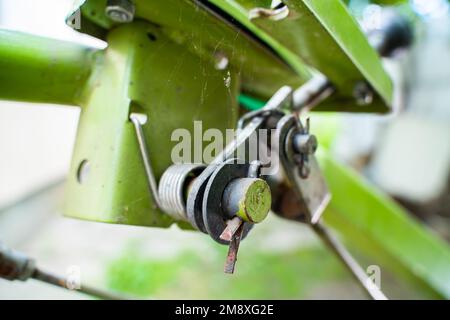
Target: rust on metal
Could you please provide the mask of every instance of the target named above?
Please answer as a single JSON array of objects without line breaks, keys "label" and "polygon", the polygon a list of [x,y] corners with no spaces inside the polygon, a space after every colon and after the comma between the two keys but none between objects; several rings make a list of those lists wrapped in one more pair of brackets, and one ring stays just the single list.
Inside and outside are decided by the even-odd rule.
[{"label": "rust on metal", "polygon": [[230,242],[228,253],[224,269],[224,272],[228,274],[232,274],[234,273],[235,265],[237,261],[237,256],[243,229],[243,224],[241,224]]},{"label": "rust on metal", "polygon": [[220,236],[221,239],[227,241],[231,241],[233,237],[243,222],[239,217],[234,217],[234,218],[228,221],[227,222],[227,226],[224,230],[222,234]]}]

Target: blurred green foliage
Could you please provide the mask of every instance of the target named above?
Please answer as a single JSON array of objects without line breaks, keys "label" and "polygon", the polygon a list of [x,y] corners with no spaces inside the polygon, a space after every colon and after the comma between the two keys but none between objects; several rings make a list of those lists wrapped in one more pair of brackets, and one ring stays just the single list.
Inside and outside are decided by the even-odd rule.
[{"label": "blurred green foliage", "polygon": [[127,250],[116,260],[111,263],[107,271],[107,279],[108,285],[111,289],[145,298],[195,299],[199,298],[214,299],[289,299],[308,298],[311,293],[331,284],[340,284],[344,286],[349,282],[349,276],[335,258],[322,247],[312,247],[290,252],[271,253],[246,250],[241,254],[235,274],[231,276],[220,272],[223,266],[227,248],[220,246],[214,246],[212,253],[204,254],[197,252],[185,252],[171,259],[165,260],[155,260],[151,258],[145,258],[132,249]]}]

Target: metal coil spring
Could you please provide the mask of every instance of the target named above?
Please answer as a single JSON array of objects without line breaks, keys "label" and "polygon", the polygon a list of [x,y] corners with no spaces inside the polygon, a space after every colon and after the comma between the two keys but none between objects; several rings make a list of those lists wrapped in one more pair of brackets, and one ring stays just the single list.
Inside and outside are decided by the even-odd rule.
[{"label": "metal coil spring", "polygon": [[165,171],[160,180],[158,190],[159,198],[162,210],[176,220],[182,220],[187,221],[186,212],[186,202],[185,195],[187,184],[191,178],[194,178],[200,174],[205,167],[205,165],[199,164],[176,164],[171,166]]}]

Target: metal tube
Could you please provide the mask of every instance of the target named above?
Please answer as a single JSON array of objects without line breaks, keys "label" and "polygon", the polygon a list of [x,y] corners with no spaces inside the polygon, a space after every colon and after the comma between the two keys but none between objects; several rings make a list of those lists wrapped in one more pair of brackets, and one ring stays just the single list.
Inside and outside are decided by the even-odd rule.
[{"label": "metal tube", "polygon": [[307,82],[293,92],[293,111],[299,111],[305,109],[310,109],[331,95],[334,91],[333,86],[325,76],[321,74],[317,74]]},{"label": "metal tube", "polygon": [[50,103],[72,105],[79,105],[82,93],[89,78],[92,67],[96,61],[96,54],[97,50],[72,43],[30,35],[14,31],[0,30],[0,99],[31,102]]},{"label": "metal tube", "polygon": [[[0,243],[0,278],[1,278],[11,281],[17,280],[26,281],[32,278],[33,279],[66,289],[70,290],[68,279],[56,275],[42,270],[36,267],[36,263],[35,260],[17,251],[11,249]],[[112,293],[80,284],[80,288],[74,288],[74,290],[102,299],[115,300],[125,299],[126,298]]]}]

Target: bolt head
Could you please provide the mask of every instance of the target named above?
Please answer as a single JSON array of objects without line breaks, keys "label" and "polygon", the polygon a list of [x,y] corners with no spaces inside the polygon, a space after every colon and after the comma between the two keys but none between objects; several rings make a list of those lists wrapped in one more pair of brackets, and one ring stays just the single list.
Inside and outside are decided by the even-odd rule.
[{"label": "bolt head", "polygon": [[316,151],[318,147],[318,143],[317,139],[315,135],[305,134],[297,134],[294,139],[294,147],[296,151],[305,155],[313,155]]},{"label": "bolt head", "polygon": [[135,8],[132,2],[128,0],[110,0],[106,8],[105,12],[108,17],[115,22],[120,23],[128,23],[133,21],[135,12]]},{"label": "bolt head", "polygon": [[355,98],[358,105],[363,106],[369,105],[373,102],[374,98],[374,93],[373,91],[366,82],[359,82],[355,85],[354,89],[353,94]]}]

